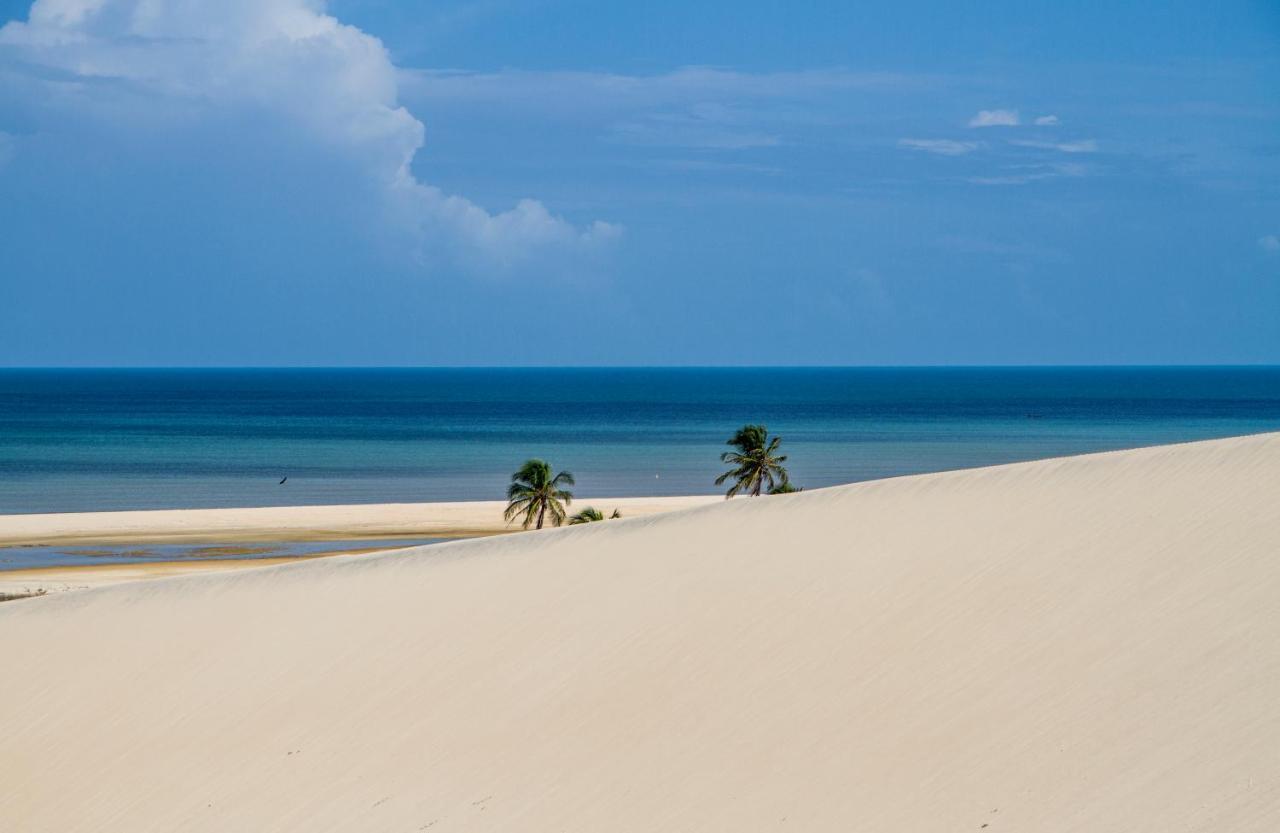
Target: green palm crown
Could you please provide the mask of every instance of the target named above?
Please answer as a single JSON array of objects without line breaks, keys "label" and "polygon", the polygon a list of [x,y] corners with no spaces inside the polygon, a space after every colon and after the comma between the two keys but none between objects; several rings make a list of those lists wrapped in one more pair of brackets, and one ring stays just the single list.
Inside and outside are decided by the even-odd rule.
[{"label": "green palm crown", "polygon": [[551,466],[548,462],[537,459],[530,459],[513,475],[507,492],[508,504],[503,517],[509,522],[520,515],[523,528],[527,529],[532,525],[541,530],[548,514],[553,526],[559,526],[565,521],[565,507],[571,503],[573,495],[561,487],[574,485],[575,481],[571,473],[562,471],[553,476]]},{"label": "green palm crown", "polygon": [[781,441],[780,437],[769,437],[765,425],[745,425],[726,443],[736,450],[725,452],[721,455],[721,461],[733,467],[715,479],[715,485],[722,485],[727,481],[733,481],[726,494],[727,499],[742,492],[758,497],[766,488],[771,491],[789,482],[789,476],[783,464],[788,456],[777,454]]}]

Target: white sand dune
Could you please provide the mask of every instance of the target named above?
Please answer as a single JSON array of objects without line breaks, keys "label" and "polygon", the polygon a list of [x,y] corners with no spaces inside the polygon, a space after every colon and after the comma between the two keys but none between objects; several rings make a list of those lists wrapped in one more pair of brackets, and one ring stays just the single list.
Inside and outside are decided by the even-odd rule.
[{"label": "white sand dune", "polygon": [[591,831],[1090,831],[1280,831],[1280,434],[882,481],[556,531],[447,544],[416,552],[325,560],[217,575],[164,579],[0,605],[0,789],[4,828],[19,831]]}]

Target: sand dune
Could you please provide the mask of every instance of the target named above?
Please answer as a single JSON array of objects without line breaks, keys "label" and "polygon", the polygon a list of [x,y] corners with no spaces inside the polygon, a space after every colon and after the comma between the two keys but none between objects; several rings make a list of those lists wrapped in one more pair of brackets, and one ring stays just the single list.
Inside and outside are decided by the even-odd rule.
[{"label": "sand dune", "polygon": [[328,559],[234,573],[167,579],[0,605],[0,786],[5,824],[17,831],[759,831],[1277,831],[1280,815],[1280,434],[874,482],[570,529],[441,545],[420,552]]}]

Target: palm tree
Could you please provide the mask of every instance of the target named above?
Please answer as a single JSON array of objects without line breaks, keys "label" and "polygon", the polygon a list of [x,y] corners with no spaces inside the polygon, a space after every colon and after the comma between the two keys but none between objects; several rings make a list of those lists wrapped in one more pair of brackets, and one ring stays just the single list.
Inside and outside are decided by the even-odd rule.
[{"label": "palm tree", "polygon": [[[601,511],[591,506],[585,508],[569,518],[569,524],[574,525],[606,520],[605,517]],[[611,519],[616,519],[621,517],[620,511],[616,509],[609,517]]]},{"label": "palm tree", "polygon": [[527,529],[536,522],[536,529],[542,529],[546,515],[550,513],[552,525],[560,526],[565,519],[565,506],[571,503],[573,494],[562,489],[561,485],[575,485],[574,476],[568,472],[561,472],[552,476],[550,464],[542,460],[530,459],[514,474],[507,493],[508,505],[503,516],[508,522],[519,515],[523,515],[522,526]]},{"label": "palm tree", "polygon": [[788,494],[803,491],[803,488],[797,486],[789,480],[785,480],[769,490],[769,495]]},{"label": "palm tree", "polygon": [[787,460],[786,455],[776,455],[781,442],[781,437],[769,438],[767,428],[762,425],[745,425],[726,443],[738,450],[722,453],[721,460],[735,467],[716,478],[715,485],[722,485],[731,478],[733,482],[725,497],[730,498],[742,491],[748,492],[753,496],[759,496],[764,488],[773,489],[789,480],[788,472],[781,464]]}]

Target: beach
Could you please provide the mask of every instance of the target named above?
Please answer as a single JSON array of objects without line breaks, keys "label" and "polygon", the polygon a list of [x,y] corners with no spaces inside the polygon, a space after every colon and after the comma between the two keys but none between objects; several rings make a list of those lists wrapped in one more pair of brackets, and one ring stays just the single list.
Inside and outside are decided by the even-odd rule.
[{"label": "beach", "polygon": [[383,555],[338,556],[262,568],[136,582],[0,605],[0,647],[8,670],[0,694],[0,770],[8,822],[23,831],[134,830],[599,831],[710,830],[1094,831],[1172,830],[1273,831],[1280,822],[1280,634],[1274,604],[1280,589],[1280,433],[882,480],[776,497],[737,500],[585,526],[448,543]]},{"label": "beach", "polygon": [[[358,539],[422,537],[469,537],[499,534],[519,530],[519,524],[504,521],[505,501],[461,501],[451,502],[216,509],[200,509],[0,515],[0,546],[31,544],[95,544],[153,542],[201,542]],[[687,497],[639,497],[579,499],[572,505],[575,510],[591,505],[608,513],[616,510],[625,516],[641,516],[714,503],[724,497],[703,495]]]},{"label": "beach", "polygon": [[[503,521],[504,501],[474,501],[403,504],[168,510],[0,515],[0,548],[39,545],[102,545],[174,543],[243,544],[286,541],[344,541],[348,543],[321,555],[361,554],[389,548],[377,545],[378,539],[479,537],[520,531],[519,523]],[[127,581],[267,566],[294,560],[287,557],[233,559],[41,567],[0,571],[0,596],[30,595],[91,588]],[[577,501],[577,507],[595,506],[607,515],[617,511],[624,517],[639,517],[723,501],[718,495],[685,497],[609,498]],[[369,546],[351,547],[352,539],[368,540]]]}]

